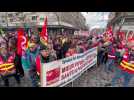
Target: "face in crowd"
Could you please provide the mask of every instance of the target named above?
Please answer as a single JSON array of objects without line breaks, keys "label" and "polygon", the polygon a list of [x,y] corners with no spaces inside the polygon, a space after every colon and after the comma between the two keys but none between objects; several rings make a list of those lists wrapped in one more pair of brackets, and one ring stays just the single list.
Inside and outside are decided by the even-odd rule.
[{"label": "face in crowd", "polygon": [[41,50],[41,54],[43,57],[47,57],[48,55],[48,51],[46,50]]},{"label": "face in crowd", "polygon": [[134,46],[130,49],[130,52],[133,56],[134,54]]},{"label": "face in crowd", "polygon": [[0,52],[2,56],[6,56],[8,52],[7,45],[3,43],[0,48]]},{"label": "face in crowd", "polygon": [[30,43],[29,48],[30,46],[30,51],[35,51],[38,46],[37,42],[38,44],[38,37],[36,35],[32,35],[30,41]]}]

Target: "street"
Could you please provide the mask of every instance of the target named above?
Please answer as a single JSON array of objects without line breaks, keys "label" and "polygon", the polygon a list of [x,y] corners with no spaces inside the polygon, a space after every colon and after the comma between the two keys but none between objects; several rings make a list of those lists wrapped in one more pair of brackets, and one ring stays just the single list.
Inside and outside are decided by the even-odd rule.
[{"label": "street", "polygon": [[[114,77],[114,73],[112,73],[112,72],[108,74],[103,71],[104,66],[101,66],[97,67],[96,66],[92,67],[92,68],[88,70],[84,73],[78,78],[72,83],[74,84],[70,83],[64,87],[111,87],[109,83],[111,82],[113,75]],[[13,76],[12,78],[9,78],[10,83],[10,87],[31,87],[33,86],[29,83],[31,82],[25,82],[23,78],[22,78],[20,86],[19,84],[18,86]],[[122,80],[119,80],[115,87],[121,87],[121,82],[124,80],[120,79]],[[130,82],[129,86],[132,87],[134,86],[134,77]],[[0,87],[4,87],[3,81],[0,79]]]},{"label": "street", "polygon": [[[90,69],[77,79],[73,82],[73,87],[111,87],[110,84],[111,81],[113,76],[114,76],[115,73],[112,73],[112,72],[108,74],[104,72],[104,66],[100,66],[96,68],[94,65],[94,68]],[[120,79],[122,80],[119,80],[115,87],[122,87],[122,86],[121,82],[124,80]],[[132,87],[134,86],[134,77],[130,82],[129,86]],[[64,87],[72,87],[72,83],[71,83],[66,86]]]}]

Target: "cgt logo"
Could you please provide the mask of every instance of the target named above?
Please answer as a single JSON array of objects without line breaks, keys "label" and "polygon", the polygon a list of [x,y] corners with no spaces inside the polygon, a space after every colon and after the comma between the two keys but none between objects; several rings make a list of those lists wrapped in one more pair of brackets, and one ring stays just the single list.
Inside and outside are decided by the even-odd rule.
[{"label": "cgt logo", "polygon": [[47,72],[46,78],[47,82],[47,85],[50,85],[59,81],[60,75],[60,67],[58,68],[56,68]]},{"label": "cgt logo", "polygon": [[25,36],[21,36],[22,43],[21,44],[22,49],[25,50],[26,48],[26,42],[27,40]]}]

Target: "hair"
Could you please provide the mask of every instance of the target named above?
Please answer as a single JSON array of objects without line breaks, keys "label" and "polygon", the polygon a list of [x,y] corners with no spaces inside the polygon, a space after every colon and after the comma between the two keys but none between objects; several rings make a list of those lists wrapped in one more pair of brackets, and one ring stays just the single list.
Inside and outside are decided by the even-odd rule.
[{"label": "hair", "polygon": [[35,43],[39,43],[40,41],[40,37],[36,34],[32,34],[31,38],[29,39],[31,39],[33,35],[36,39],[35,42]]}]

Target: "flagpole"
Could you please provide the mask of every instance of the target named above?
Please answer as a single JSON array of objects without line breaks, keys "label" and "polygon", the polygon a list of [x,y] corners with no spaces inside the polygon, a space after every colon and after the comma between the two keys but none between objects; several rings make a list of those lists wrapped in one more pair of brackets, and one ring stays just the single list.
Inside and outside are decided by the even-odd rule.
[{"label": "flagpole", "polygon": [[39,16],[37,16],[36,26],[36,30],[38,33],[38,29],[39,21]]},{"label": "flagpole", "polygon": [[127,40],[129,31],[128,29],[126,36],[126,40]]},{"label": "flagpole", "polygon": [[[118,32],[119,33],[121,29],[123,24],[124,24],[125,20],[125,18],[122,18],[121,23],[119,27]],[[119,34],[117,34],[118,40],[119,38]]]}]

